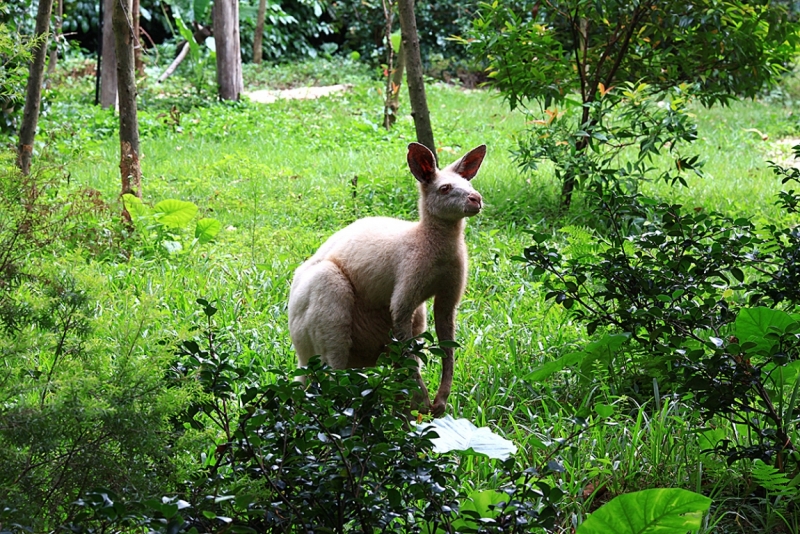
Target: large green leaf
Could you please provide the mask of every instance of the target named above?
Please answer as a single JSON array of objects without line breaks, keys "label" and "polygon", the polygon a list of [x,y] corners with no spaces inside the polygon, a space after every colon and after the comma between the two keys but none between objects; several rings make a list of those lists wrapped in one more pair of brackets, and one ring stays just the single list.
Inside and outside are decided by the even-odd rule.
[{"label": "large green leaf", "polygon": [[123,204],[126,210],[131,216],[132,220],[136,221],[149,214],[149,210],[143,203],[141,199],[131,194],[127,193],[122,196]]},{"label": "large green leaf", "polygon": [[494,517],[499,513],[491,508],[501,502],[509,502],[509,496],[505,493],[490,489],[481,491],[474,491],[469,494],[467,500],[461,504],[460,511],[470,510],[475,512],[483,518]]},{"label": "large green leaf", "polygon": [[588,356],[582,360],[580,367],[583,377],[590,377],[593,363],[599,360],[608,364],[623,345],[630,339],[630,333],[621,333],[619,334],[608,334],[596,341],[588,344],[584,351]]},{"label": "large green leaf", "polygon": [[393,50],[395,53],[399,53],[400,47],[402,42],[401,31],[397,31],[392,33],[390,39]]},{"label": "large green leaf", "polygon": [[609,361],[613,356],[630,337],[629,332],[619,334],[608,334],[596,341],[589,343],[582,351],[569,353],[553,361],[544,364],[525,376],[525,380],[531,382],[541,382],[553,374],[566,368],[579,364],[583,373],[587,375],[594,361],[601,359]]},{"label": "large green leaf", "polygon": [[765,337],[770,331],[776,329],[780,332],[784,332],[788,326],[796,322],[789,314],[784,311],[761,307],[742,309],[737,316],[735,323],[735,331],[740,343],[751,342],[756,343],[756,351],[761,351],[769,353],[778,340]]},{"label": "large green leaf", "polygon": [[175,199],[168,199],[160,202],[155,205],[154,210],[157,215],[159,223],[165,226],[173,228],[182,228],[186,226],[197,213],[198,209],[194,203]]},{"label": "large green leaf", "polygon": [[221,231],[222,225],[220,221],[210,218],[203,218],[196,223],[195,236],[199,241],[202,244],[209,242]]},{"label": "large green leaf", "polygon": [[459,504],[459,518],[453,521],[453,527],[456,532],[461,531],[478,531],[480,527],[480,519],[494,519],[499,515],[500,511],[492,508],[503,502],[509,502],[509,496],[502,492],[492,489],[480,491],[474,491],[469,494],[466,500]]},{"label": "large green leaf", "polygon": [[683,534],[701,527],[704,514],[710,507],[711,499],[691,491],[675,488],[651,489],[618,496],[590,515],[579,527],[576,534]]},{"label": "large green leaf", "polygon": [[565,355],[553,361],[548,362],[536,369],[524,377],[524,380],[528,382],[540,382],[545,380],[555,373],[560,371],[566,368],[577,364],[583,361],[588,355],[587,352],[573,352]]},{"label": "large green leaf", "polygon": [[[476,532],[480,530],[482,519],[495,519],[501,512],[491,508],[509,500],[509,496],[501,491],[491,490],[477,490],[470,493],[465,500],[460,503],[458,516],[452,522],[451,527],[453,532]],[[422,526],[422,534],[445,534],[446,531],[431,522]]]},{"label": "large green leaf", "polygon": [[182,38],[190,45],[191,56],[196,58],[200,51],[199,46],[195,40],[192,31],[183,20],[180,16],[178,11],[172,11],[175,16],[175,21]]}]

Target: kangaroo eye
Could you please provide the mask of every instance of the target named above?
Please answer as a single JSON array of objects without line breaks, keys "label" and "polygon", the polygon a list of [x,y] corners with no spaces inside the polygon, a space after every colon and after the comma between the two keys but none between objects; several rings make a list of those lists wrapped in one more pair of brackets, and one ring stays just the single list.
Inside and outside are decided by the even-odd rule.
[{"label": "kangaroo eye", "polygon": [[452,189],[452,185],[448,184],[447,184],[440,186],[439,191],[440,193],[445,194],[449,193]]}]

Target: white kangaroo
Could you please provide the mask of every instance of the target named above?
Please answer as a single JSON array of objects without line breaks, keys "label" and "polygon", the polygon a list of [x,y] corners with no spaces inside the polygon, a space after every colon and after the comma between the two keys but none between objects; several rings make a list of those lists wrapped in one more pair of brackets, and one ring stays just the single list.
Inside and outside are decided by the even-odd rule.
[{"label": "white kangaroo", "polygon": [[[433,297],[435,327],[439,341],[454,340],[457,307],[465,288],[467,272],[467,253],[464,238],[465,218],[478,214],[482,208],[482,197],[469,183],[477,173],[486,154],[486,145],[479,146],[442,170],[437,169],[435,157],[429,149],[418,143],[410,143],[407,158],[410,170],[419,183],[419,222],[413,222],[384,217],[371,217],[358,220],[331,236],[315,254],[296,270],[290,292],[288,308],[290,334],[301,366],[305,366],[312,356],[317,355],[332,368],[373,367],[393,335],[401,341],[416,337],[426,329],[426,301]],[[430,410],[437,418],[444,413],[452,385],[454,360],[452,348],[445,348],[441,382],[432,407],[428,392],[418,371],[417,379],[424,397],[425,406],[416,406],[422,411]]]}]

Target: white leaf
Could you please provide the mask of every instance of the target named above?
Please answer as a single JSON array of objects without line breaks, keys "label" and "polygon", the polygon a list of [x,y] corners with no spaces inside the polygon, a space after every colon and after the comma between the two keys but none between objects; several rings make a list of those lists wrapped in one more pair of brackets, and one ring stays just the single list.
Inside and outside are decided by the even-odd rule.
[{"label": "white leaf", "polygon": [[432,429],[440,436],[431,440],[434,446],[434,452],[441,453],[457,450],[475,453],[502,460],[506,459],[517,451],[517,447],[510,441],[494,433],[487,427],[479,428],[466,419],[454,419],[449,415],[424,424],[416,426],[419,433]]},{"label": "white leaf", "polygon": [[182,250],[182,246],[180,242],[168,240],[165,240],[160,244],[165,248],[169,254],[174,254],[179,252]]}]

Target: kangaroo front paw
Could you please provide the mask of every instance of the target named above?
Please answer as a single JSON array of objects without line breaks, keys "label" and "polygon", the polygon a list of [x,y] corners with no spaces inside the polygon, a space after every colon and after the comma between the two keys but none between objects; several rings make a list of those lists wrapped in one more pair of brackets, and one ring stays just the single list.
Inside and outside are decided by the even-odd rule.
[{"label": "kangaroo front paw", "polygon": [[443,416],[447,408],[447,404],[446,400],[442,399],[436,399],[432,406],[431,411],[432,415],[436,418]]}]

